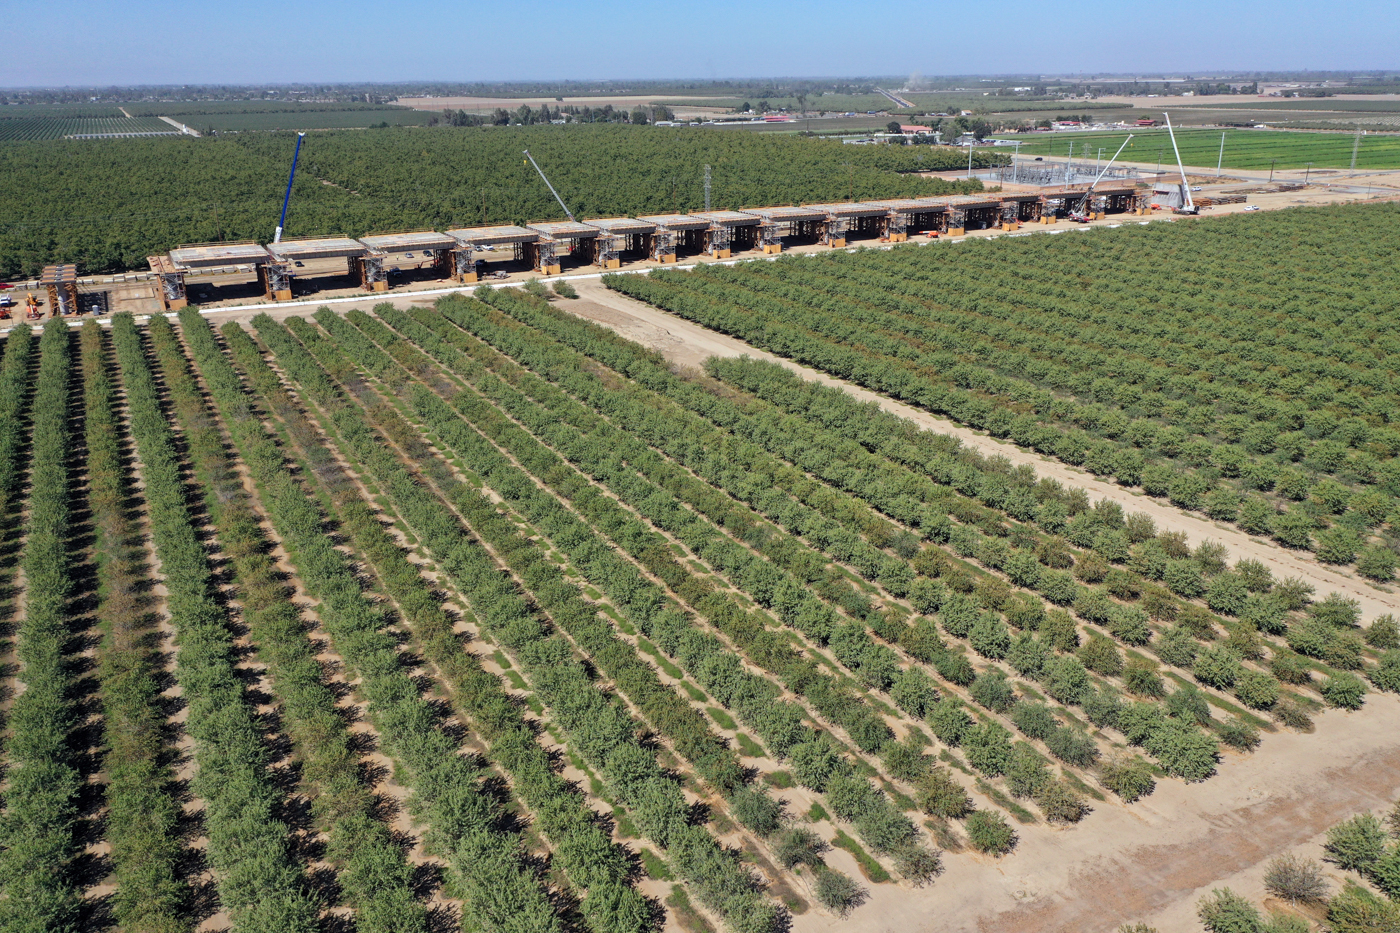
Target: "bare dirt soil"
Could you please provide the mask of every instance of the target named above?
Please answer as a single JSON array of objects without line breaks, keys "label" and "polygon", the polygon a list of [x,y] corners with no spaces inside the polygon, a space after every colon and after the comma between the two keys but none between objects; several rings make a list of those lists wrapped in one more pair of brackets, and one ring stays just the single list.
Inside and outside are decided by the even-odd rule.
[{"label": "bare dirt soil", "polygon": [[[1319,716],[1317,733],[1273,735],[1253,756],[1230,755],[1207,783],[1188,786],[1176,781],[1162,781],[1152,796],[1130,807],[1104,803],[1080,825],[1062,831],[1041,826],[1019,827],[1020,841],[1014,853],[1000,860],[964,855],[946,859],[947,872],[928,890],[870,886],[870,901],[839,928],[864,933],[935,933],[976,930],[985,933],[1113,933],[1121,924],[1143,921],[1165,933],[1198,930],[1194,905],[1213,888],[1227,886],[1258,904],[1265,895],[1261,876],[1268,861],[1287,852],[1318,858],[1326,829],[1360,811],[1387,808],[1400,791],[1400,696],[1378,695],[1360,713],[1327,712]],[[797,917],[792,928],[800,933],[838,928],[828,917]],[[1333,873],[1334,889],[1341,886],[1340,873]]]}]

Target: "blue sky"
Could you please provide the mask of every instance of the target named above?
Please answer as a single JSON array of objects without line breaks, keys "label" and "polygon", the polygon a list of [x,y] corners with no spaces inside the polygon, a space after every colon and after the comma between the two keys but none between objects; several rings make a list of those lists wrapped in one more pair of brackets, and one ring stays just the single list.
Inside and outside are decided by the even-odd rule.
[{"label": "blue sky", "polygon": [[413,0],[407,3],[244,0],[240,3],[98,0],[0,0],[0,20],[8,37],[0,64],[0,86],[440,80],[466,81],[907,74],[1122,72],[1397,68],[1400,3],[1358,0],[1319,4],[1288,0],[1173,0],[1150,4],[1102,0],[939,3],[931,0],[874,3],[773,0],[648,3],[636,2]]}]

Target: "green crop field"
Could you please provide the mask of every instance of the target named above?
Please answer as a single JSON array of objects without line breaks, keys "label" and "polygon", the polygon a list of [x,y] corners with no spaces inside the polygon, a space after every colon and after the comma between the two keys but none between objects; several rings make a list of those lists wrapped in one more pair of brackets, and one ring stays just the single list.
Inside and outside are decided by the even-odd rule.
[{"label": "green crop field", "polygon": [[[362,933],[656,933],[663,922],[740,933],[879,923],[871,887],[892,902],[941,898],[944,869],[1018,871],[1018,840],[1067,852],[1161,809],[1144,802],[1161,785],[1214,809],[1245,769],[1278,770],[1271,743],[1326,756],[1353,722],[1328,710],[1390,715],[1400,683],[1400,634],[1392,617],[1362,618],[1357,603],[1157,524],[1153,518],[856,398],[751,355],[687,367],[586,319],[588,297],[537,282],[443,296],[432,304],[214,322],[194,306],[175,316],[11,328],[0,343],[0,565],[0,617],[17,663],[0,669],[6,696],[6,820],[0,821],[0,926],[78,930],[100,896],[114,929],[189,930],[215,912],[248,933],[304,933],[333,915]],[[1396,206],[1379,205],[800,257],[604,278],[608,288],[1153,494],[1227,522],[1263,521],[1281,547],[1364,547],[1357,571],[1382,584],[1394,573],[1400,380],[1395,374]],[[1392,893],[1394,852],[1376,823],[1365,858],[1348,861]],[[1112,272],[1152,266],[1151,283]],[[1329,835],[1332,856],[1362,851]],[[1197,792],[1222,767],[1227,787]],[[82,819],[95,798],[105,819]]]},{"label": "green crop field", "polygon": [[[519,153],[529,147],[577,215],[584,217],[699,209],[704,202],[704,164],[712,165],[712,203],[726,207],[947,193],[969,187],[911,174],[924,169],[965,167],[967,154],[939,147],[860,147],[787,135],[753,135],[718,129],[598,125],[553,127],[405,128],[329,131],[306,138],[290,209],[289,228],[299,234],[342,233],[353,235],[388,229],[424,229],[554,219],[561,209]],[[120,141],[120,145],[75,145],[67,141],[15,142],[0,147],[0,275],[14,277],[56,261],[77,262],[85,273],[141,268],[146,257],[184,243],[265,236],[278,215],[295,138],[289,134],[243,133],[208,139],[185,137]],[[979,167],[1007,155],[979,150]]]},{"label": "green crop field", "polygon": [[252,131],[345,129],[362,128],[387,124],[391,126],[424,126],[435,114],[401,108],[387,108],[343,111],[321,111],[258,113],[236,113],[180,116],[174,117],[198,128],[207,128],[223,132]]},{"label": "green crop field", "polygon": [[128,109],[136,116],[169,116],[201,131],[209,130],[226,132],[296,130],[350,129],[380,126],[424,126],[435,114],[403,107],[364,104],[253,100],[242,101],[208,101],[143,103],[130,105]]},{"label": "green crop field", "polygon": [[[1390,205],[1280,214],[1074,237],[1038,237],[1022,243],[965,249],[903,249],[866,256],[778,261],[691,272],[609,277],[611,286],[708,326],[877,388],[891,387],[899,398],[1134,487],[1295,548],[1315,550],[1327,564],[1377,561],[1379,583],[1393,579],[1400,513],[1400,381],[1383,367],[1400,349],[1391,331],[1397,210]],[[1343,300],[1330,279],[1280,277],[1279,260],[1259,261],[1247,243],[1290,242],[1288,267],[1326,264],[1354,271]],[[1114,279],[1112,269],[1149,267],[1179,285],[1170,300],[1148,298],[1137,279]],[[1100,284],[1092,296],[1059,297],[1051,283],[1066,268]],[[1353,223],[1392,232],[1359,240],[1347,236],[1344,227]],[[1315,342],[1284,336],[1306,320]],[[1122,329],[1098,335],[1106,314]],[[1324,217],[1338,218],[1338,227],[1324,230]]]},{"label": "green crop field", "polygon": [[99,117],[119,117],[124,116],[117,105],[107,104],[7,104],[0,107],[0,121],[11,119]]},{"label": "green crop field", "polygon": [[178,134],[179,130],[156,118],[128,118],[116,116],[112,117],[44,117],[0,119],[0,143],[6,142],[59,139],[71,136],[102,138],[115,138]]},{"label": "green crop field", "polygon": [[1267,101],[1228,103],[1210,106],[1214,109],[1230,110],[1235,109],[1271,111],[1276,110],[1333,111],[1367,113],[1383,112],[1388,113],[1400,113],[1400,99],[1388,100],[1355,100],[1343,97],[1314,99],[1290,99],[1279,101]]},{"label": "green crop field", "polygon": [[[1269,170],[1271,163],[1282,169],[1302,169],[1310,162],[1317,168],[1347,168],[1351,164],[1354,136],[1346,133],[1320,133],[1225,129],[1224,166],[1228,168]],[[1120,159],[1142,163],[1155,163],[1160,155],[1163,166],[1174,162],[1170,139],[1165,129],[1145,129],[1135,131],[1053,133],[1002,137],[1021,141],[1020,156],[1066,157],[1072,144],[1077,158],[1105,149],[1105,159],[1133,132],[1134,138]],[[1206,167],[1217,165],[1222,130],[1188,129],[1176,133],[1183,163],[1189,166]],[[1362,138],[1355,163],[1358,169],[1400,169],[1400,135],[1369,135]]]}]

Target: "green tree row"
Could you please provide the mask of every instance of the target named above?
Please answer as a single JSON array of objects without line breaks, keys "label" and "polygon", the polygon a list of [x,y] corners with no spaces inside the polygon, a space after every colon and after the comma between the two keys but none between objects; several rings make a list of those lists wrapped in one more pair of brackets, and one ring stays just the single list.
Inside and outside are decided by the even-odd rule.
[{"label": "green tree row", "polygon": [[[649,438],[658,445],[684,434],[696,446],[711,446],[711,454],[723,458],[723,442],[707,437],[657,396],[616,381],[587,388],[596,377],[576,354],[521,326],[509,327],[475,305],[444,302],[441,306],[454,321],[581,392],[583,398],[604,399],[616,418],[638,434],[622,431],[542,379],[518,367],[489,346],[454,329],[441,315],[421,310],[409,316],[383,305],[376,312],[460,375],[465,368],[437,345],[439,336],[501,376],[500,380],[471,380],[476,387],[537,436],[612,489],[638,513],[678,538],[766,607],[834,649],[835,657],[871,688],[888,692],[895,704],[919,720],[940,697],[931,680],[917,664],[902,670],[899,655],[869,639],[864,626],[888,633],[893,622],[825,564],[826,560],[777,528],[762,528],[751,513],[641,443],[643,425],[651,419],[667,424],[664,432]],[[777,565],[768,565],[725,540],[720,528]],[[880,747],[865,750],[884,753],[904,747],[887,739]],[[620,521],[597,516],[599,528],[616,529]],[[713,525],[687,511],[681,502],[712,521]],[[462,408],[480,429],[483,419]],[[631,408],[619,399],[637,398]]]},{"label": "green tree row", "polygon": [[[1390,458],[1397,434],[1386,425],[1389,393],[1350,394],[1356,409],[1340,415],[1327,409],[1347,394],[1327,383],[1295,386],[1293,395],[1256,402],[1246,389],[1202,389],[1185,374],[1143,371],[1138,359],[1069,347],[1057,368],[1007,346],[1022,338],[1043,357],[1053,348],[1079,342],[1080,319],[1068,319],[1059,332],[1018,334],[1050,313],[1032,315],[1006,303],[1007,276],[1038,257],[1008,256],[1007,249],[1036,250],[1020,244],[970,259],[983,267],[975,279],[961,269],[950,288],[945,254],[926,250],[898,251],[898,256],[824,258],[822,262],[763,264],[763,269],[706,270],[701,274],[609,279],[619,288],[762,345],[1087,468],[1223,520],[1238,521],[1251,533],[1271,533],[1286,546],[1315,547],[1323,560],[1346,564],[1360,556],[1366,572],[1383,580],[1394,572],[1395,554],[1386,544],[1366,544],[1374,529],[1387,530],[1400,482]],[[1364,372],[1369,347],[1353,355],[1347,373]],[[1315,367],[1300,360],[1288,379],[1313,378]],[[1293,461],[1337,478],[1309,479]],[[1089,397],[1082,403],[1051,394],[1067,389]],[[1200,437],[1225,424],[1221,445]],[[1105,378],[1126,368],[1137,380]],[[937,278],[919,279],[929,265],[941,273]],[[1279,503],[1291,499],[1302,504],[1281,512]],[[1154,332],[1157,348],[1172,343]],[[1296,328],[1299,322],[1286,317],[1277,323]],[[1044,258],[1048,264],[1082,257]],[[1337,339],[1357,340],[1353,329]],[[1022,377],[1027,371],[1047,387]],[[1133,318],[1119,315],[1134,330]]]},{"label": "green tree row", "polygon": [[19,487],[20,475],[19,453],[24,441],[24,416],[32,383],[30,377],[30,361],[34,343],[31,328],[21,325],[11,330],[5,341],[3,361],[0,365],[0,515],[7,515]]},{"label": "green tree row", "polygon": [[[10,708],[4,810],[0,820],[0,928],[77,930],[83,888],[72,873],[72,861],[80,849],[75,835],[84,780],[70,734],[77,724],[74,696],[75,681],[68,657],[75,613],[69,602],[75,588],[67,544],[70,531],[69,456],[75,445],[69,431],[70,338],[66,321],[50,320],[40,340],[40,362],[33,403],[31,474],[21,565],[24,576],[23,608],[15,636],[15,654],[19,662],[17,694]],[[7,355],[7,365],[19,366],[26,348],[22,331],[18,342]]]},{"label": "green tree row", "polygon": [[192,793],[204,801],[203,824],[208,841],[205,854],[213,871],[220,905],[229,915],[235,931],[307,933],[318,928],[318,906],[290,846],[289,828],[280,817],[286,801],[268,769],[269,759],[259,722],[236,667],[237,654],[226,609],[219,603],[207,552],[199,538],[182,477],[183,463],[132,315],[122,313],[113,317],[112,336],[127,398],[131,433],[139,460],[160,577],[167,588],[166,609],[176,636],[175,675],[188,710],[184,727],[194,742]]},{"label": "green tree row", "polygon": [[[821,620],[821,644],[836,630],[864,633],[863,622],[843,625],[832,606],[804,591],[814,581],[796,578],[753,555],[718,529],[722,525],[757,549],[763,547],[756,533],[735,510],[714,518],[703,503],[715,504],[715,497],[698,492],[685,498],[700,514],[691,513],[674,498],[679,485],[687,485],[678,473],[655,485],[630,472],[651,454],[635,437],[609,430],[597,437],[591,432],[606,425],[594,415],[591,422],[578,404],[568,402],[555,390],[551,404],[529,405],[518,391],[529,385],[535,394],[549,395],[545,382],[523,373],[501,372],[503,379],[471,380],[483,394],[559,452],[614,491],[644,518],[673,535],[766,607],[774,607],[789,624],[798,619]],[[649,541],[650,532],[606,500],[579,497],[583,513],[630,552],[642,558],[663,540]],[[867,643],[850,653],[836,651],[837,659],[850,668],[882,675],[867,679],[868,686],[888,690],[895,678],[909,679],[888,648]],[[488,433],[540,476],[556,475],[549,458],[531,454],[528,444],[503,442],[499,433],[483,427],[492,417],[464,393],[452,402],[477,428]],[[898,820],[877,818],[871,811],[867,839],[879,851],[901,851],[889,832]],[[876,720],[874,729],[847,728],[864,751],[877,752],[889,746],[892,734]],[[417,325],[416,339],[430,350],[441,341],[431,331],[386,306],[378,312],[405,332]],[[470,305],[460,304],[449,311],[459,323],[469,320],[479,335],[486,328],[497,341],[502,340],[501,329],[485,326],[481,315],[468,315]],[[453,361],[454,352],[440,347],[434,356],[460,374],[466,366]],[[668,581],[677,575],[658,566],[649,568]],[[529,350],[517,342],[511,349],[528,358]],[[414,391],[415,403],[422,412],[423,392]],[[854,658],[872,658],[866,666]],[[846,588],[845,580],[828,583]],[[351,317],[359,325],[363,319],[358,314]],[[808,696],[822,697],[808,688]]]},{"label": "green tree row", "polygon": [[[1076,613],[1132,646],[1148,644],[1155,632],[1146,621],[1179,622],[1152,648],[1165,662],[1195,671],[1201,643],[1215,640],[1218,625],[1227,630],[1228,671],[1200,672],[1199,682],[1234,692],[1252,709],[1270,709],[1280,700],[1278,680],[1307,683],[1296,657],[1272,642],[1272,674],[1245,675],[1238,662],[1263,659],[1264,636],[1284,635],[1289,649],[1346,670],[1361,669],[1363,642],[1353,631],[1359,620],[1355,602],[1332,594],[1295,625],[1288,618],[1311,591],[1288,579],[1278,586],[1262,563],[1245,560],[1229,571],[1210,542],[1189,553],[1179,535],[1158,535],[1146,516],[1124,516],[1120,507],[1103,500],[1090,510],[1086,496],[1066,496],[1058,484],[1035,480],[1034,473],[960,448],[953,438],[915,429],[896,416],[858,402],[842,391],[809,383],[779,365],[748,360],[710,360],[706,371],[796,414],[801,419],[769,420],[764,436],[787,439],[788,456],[797,461],[816,450],[824,454],[808,461],[813,472],[864,493],[884,511],[927,530],[929,522],[901,512],[906,503],[935,501],[949,487],[1040,526],[1041,533],[1028,539],[1025,526],[1009,529],[982,521],[943,529],[957,553],[1003,572],[1013,584],[1041,592],[1052,603],[1073,607]],[[912,486],[876,454],[937,482],[942,488]],[[1233,621],[1225,622],[1173,597],[1200,601]],[[915,581],[916,600],[936,604],[936,594]],[[1330,690],[1353,685],[1351,675],[1340,675]],[[1378,632],[1395,623],[1388,617],[1377,621]],[[1138,603],[1141,608],[1115,604],[1110,598]],[[870,456],[842,442],[854,439]],[[832,430],[841,432],[828,443],[822,441]],[[804,438],[800,450],[790,438]]]},{"label": "green tree row", "polygon": [[[626,347],[611,347],[617,353],[611,354],[599,349],[607,340],[587,326],[564,315],[550,316],[540,309],[520,301],[511,301],[502,294],[500,307],[509,309],[511,313],[544,326],[554,327],[560,334],[572,330],[580,342],[603,361],[613,363],[634,374],[641,374],[648,385],[657,386],[676,382],[663,367],[648,359],[640,352],[630,358]],[[908,635],[908,647],[918,660],[940,662],[940,673],[966,685],[973,681],[973,670],[961,656],[948,654],[934,633],[931,640],[924,637],[917,625]],[[618,414],[633,429],[642,430],[647,420],[645,415],[633,411]],[[879,630],[886,639],[898,642],[900,631],[910,629],[907,625],[882,624]],[[598,398],[605,396],[610,407],[627,394],[613,385],[606,393],[593,392]],[[688,431],[675,431],[676,419],[672,413],[658,420],[657,427],[664,419],[670,437],[692,433]],[[811,439],[812,430],[790,431],[768,433],[789,438]],[[713,410],[716,406],[733,403],[716,402],[714,394],[695,391],[695,395],[704,397],[704,408]],[[1078,700],[1084,695],[1082,689],[1065,689],[1063,695]],[[1037,621],[1039,617],[1021,615],[1021,627]],[[1077,679],[1087,684],[1087,677],[1081,665]],[[455,320],[457,312],[444,304],[446,314]],[[940,601],[921,606],[931,611],[939,608]],[[734,425],[738,418],[724,418],[724,423]],[[1074,643],[1063,647],[1073,648],[1079,641],[1074,634]],[[964,627],[957,634],[965,636],[969,633]],[[1072,667],[1079,663],[1071,659],[1065,660]],[[582,378],[573,378],[575,384],[587,381]],[[814,464],[811,469],[820,475],[820,468]],[[491,294],[488,300],[497,301],[497,295]],[[470,326],[482,326],[474,320]],[[958,670],[961,665],[966,673]]]},{"label": "green tree row", "polygon": [[[1382,583],[1394,572],[1395,554],[1385,546],[1362,547],[1370,528],[1389,524],[1400,488],[1400,466],[1390,458],[1400,449],[1400,433],[1355,415],[1344,420],[1331,410],[1314,410],[1300,399],[1256,398],[1244,390],[1216,390],[1202,399],[1192,393],[1191,379],[1167,372],[1148,374],[1128,387],[1102,375],[1089,382],[1085,361],[1108,373],[1131,367],[1136,359],[1103,359],[1108,355],[1070,348],[1067,365],[1052,366],[1007,349],[1009,328],[938,311],[918,293],[901,302],[890,293],[911,287],[904,277],[871,275],[838,265],[804,268],[802,285],[775,279],[772,267],[727,284],[725,299],[750,303],[780,296],[801,318],[813,304],[831,312],[838,323],[815,329],[848,340],[853,318],[869,322],[876,330],[861,333],[862,347],[926,367],[919,389],[921,404],[1085,468],[1224,521],[1236,521],[1253,534],[1270,534],[1289,547],[1313,547],[1324,562],[1349,563],[1362,551],[1357,569]],[[1079,341],[1067,334],[1032,332],[1021,338],[1037,350]],[[967,303],[982,312],[984,287],[975,286]],[[1290,519],[1282,516],[1283,502],[1302,502]],[[1058,395],[1067,389],[1091,400],[1081,404]],[[990,329],[997,339],[978,341],[968,335]],[[1387,415],[1383,404],[1368,417],[1376,423]],[[1045,389],[1020,374],[1032,372]],[[1230,442],[1213,444],[1204,433]],[[924,352],[911,355],[911,344]]]},{"label": "green tree row", "polygon": [[[327,836],[327,860],[337,868],[342,902],[354,909],[358,928],[376,932],[426,930],[426,912],[411,893],[412,871],[401,845],[379,816],[380,805],[373,787],[364,780],[360,758],[306,628],[302,614],[272,555],[272,543],[262,529],[262,513],[245,488],[221,432],[187,363],[169,320],[156,316],[146,328],[163,383],[221,551],[228,555],[245,625],[278,705],[280,726],[289,739],[300,771],[300,789],[309,801],[315,827]],[[272,518],[299,576],[313,597],[321,597],[323,580],[307,564],[303,542],[290,533],[276,507],[282,503],[265,494]],[[316,607],[323,626],[344,641],[345,625],[334,604],[324,600]],[[257,482],[264,478],[264,463],[286,477],[272,451],[261,450],[244,457]],[[216,403],[228,403],[230,386],[205,373]],[[230,424],[235,450],[246,441],[247,422]],[[377,630],[377,617],[371,614],[356,635]],[[380,713],[371,701],[371,717]],[[316,541],[328,540],[318,530]]]},{"label": "green tree row", "polygon": [[[689,825],[687,805],[679,787],[662,775],[654,753],[638,745],[632,719],[608,701],[573,655],[569,642],[551,631],[550,621],[573,633],[602,624],[552,564],[481,493],[454,481],[447,500],[469,524],[471,534],[436,495],[421,487],[373,430],[360,409],[342,399],[332,415],[341,444],[387,488],[397,510],[448,573],[486,631],[514,655],[531,679],[535,693],[570,739],[570,747],[604,775],[643,833],[666,850],[673,870],[736,931],[769,930],[777,918],[775,908],[755,888],[746,871],[730,862],[703,826]],[[325,372],[285,328],[262,315],[254,321],[260,337],[270,345],[280,364],[306,392],[321,384],[325,402],[335,402],[339,392],[327,382]],[[500,574],[490,552],[495,553],[530,586],[529,590],[549,613],[548,618],[531,610],[514,582]],[[324,344],[309,327],[299,327],[297,338]],[[386,414],[382,406],[372,410],[376,418]]]},{"label": "green tree row", "polygon": [[[408,395],[423,421],[455,451],[471,462],[488,483],[556,541],[572,542],[565,547],[587,576],[618,601],[624,612],[649,634],[654,634],[655,619],[665,596],[610,551],[598,534],[547,498],[540,497],[532,479],[499,455],[484,439],[491,439],[566,501],[572,502],[589,522],[631,554],[666,553],[665,542],[607,498],[589,494],[586,487],[568,479],[567,467],[559,458],[471,392],[449,393],[452,407],[422,386],[412,386]],[[870,827],[880,826],[883,831],[867,839],[881,852],[897,852],[912,869],[920,857],[907,848],[914,830],[877,790],[870,800]],[[409,348],[382,324],[358,312],[350,317],[353,323],[413,369]],[[475,369],[429,331],[418,335],[438,347],[442,359],[459,363],[448,368],[460,374],[462,368]],[[642,564],[669,582],[676,579],[679,567],[668,555],[664,564],[654,558]],[[406,328],[415,323],[383,306],[378,311]],[[339,329],[334,319],[318,314],[323,326]],[[478,436],[464,429],[464,421],[476,429]]]},{"label": "green tree row", "polygon": [[87,497],[92,516],[99,594],[98,615],[102,638],[96,657],[101,694],[105,751],[101,765],[106,778],[106,840],[110,847],[113,916],[124,929],[149,933],[176,933],[190,928],[190,887],[179,868],[185,850],[179,828],[181,809],[172,785],[159,658],[151,643],[152,600],[143,593],[150,577],[144,540],[132,517],[132,502],[139,502],[124,457],[118,388],[109,374],[108,339],[96,320],[88,320],[81,330],[81,354],[84,388]]},{"label": "green tree row", "polygon": [[[591,929],[613,933],[640,933],[651,926],[647,906],[629,882],[627,851],[610,840],[584,799],[554,768],[547,751],[535,741],[535,730],[497,678],[483,668],[477,655],[463,650],[452,619],[429,584],[388,533],[312,424],[262,357],[260,350],[240,325],[228,324],[221,330],[227,347],[265,411],[279,419],[299,456],[303,476],[329,496],[340,524],[396,605],[420,649],[452,690],[454,705],[488,744],[490,758],[509,773],[515,793],[530,807],[538,826],[553,845],[553,865],[563,869],[583,899],[583,910]],[[209,324],[192,311],[182,315],[182,326],[200,369],[208,375],[226,364],[212,338],[206,336]]]}]

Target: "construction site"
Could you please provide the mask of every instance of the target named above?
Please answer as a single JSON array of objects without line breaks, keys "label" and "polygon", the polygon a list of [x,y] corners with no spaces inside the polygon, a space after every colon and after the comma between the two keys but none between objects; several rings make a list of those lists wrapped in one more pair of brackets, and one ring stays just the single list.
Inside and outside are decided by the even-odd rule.
[{"label": "construction site", "polygon": [[148,257],[149,272],[84,281],[73,264],[48,266],[36,284],[50,309],[59,314],[103,314],[114,310],[174,311],[192,302],[204,304],[258,300],[273,302],[333,291],[387,292],[393,288],[434,283],[466,284],[523,274],[550,276],[592,268],[604,272],[639,263],[669,264],[692,258],[727,259],[740,254],[774,255],[798,247],[842,248],[861,242],[900,243],[914,236],[941,237],[994,228],[1006,231],[1065,218],[1098,219],[1111,214],[1150,214],[1153,189],[1125,184],[1091,186],[1086,184],[1049,188],[1031,193],[1000,193],[766,207],[564,221],[366,235],[285,238],[269,244],[246,242],[181,245],[165,254]]},{"label": "construction site", "polygon": [[[1183,165],[1180,186],[1139,182],[1136,169],[1113,169],[1131,134],[1104,167],[1078,173],[1067,160],[1062,184],[1052,184],[1059,169],[1026,169],[1028,184],[1022,184],[1013,164],[1013,181],[986,193],[709,210],[709,165],[705,166],[705,211],[579,220],[527,149],[523,153],[568,220],[349,236],[282,237],[303,136],[299,134],[279,221],[271,244],[248,241],[181,245],[164,255],[147,256],[148,273],[83,281],[72,264],[47,266],[39,281],[52,314],[175,311],[193,302],[204,305],[249,301],[284,302],[309,295],[336,292],[383,293],[397,287],[441,283],[464,285],[523,274],[555,276],[588,268],[613,272],[630,263],[672,264],[684,259],[726,260],[745,252],[771,256],[793,248],[845,248],[861,241],[896,244],[915,236],[958,237],[977,230],[1016,231],[1026,224],[1054,224],[1059,218],[1086,224],[1115,214],[1147,216],[1155,208],[1193,215],[1197,210]],[[40,298],[32,291],[27,298],[27,316],[37,318]]]}]

